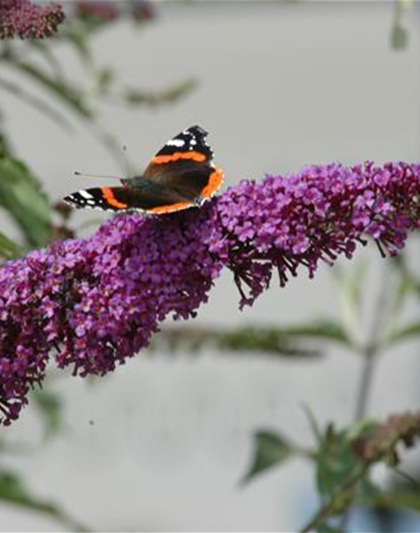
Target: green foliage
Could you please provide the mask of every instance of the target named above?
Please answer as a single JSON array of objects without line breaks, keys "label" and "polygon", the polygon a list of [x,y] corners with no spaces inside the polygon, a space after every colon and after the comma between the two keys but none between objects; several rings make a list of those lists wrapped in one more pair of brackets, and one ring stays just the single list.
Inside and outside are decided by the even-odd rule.
[{"label": "green foliage", "polygon": [[51,239],[51,226],[50,222],[52,211],[49,203],[46,197],[41,190],[38,183],[32,175],[27,167],[21,162],[9,157],[0,158],[0,206],[7,210],[12,216],[24,234],[26,244],[32,247],[42,247]]},{"label": "green foliage", "polygon": [[42,389],[34,389],[31,394],[34,406],[38,409],[41,418],[44,426],[44,432],[45,438],[49,438],[60,432],[62,428],[62,401],[58,394],[47,388]]},{"label": "green foliage", "polygon": [[172,352],[195,353],[208,346],[215,346],[219,351],[239,352],[243,355],[264,353],[273,357],[316,358],[322,356],[322,349],[326,341],[348,345],[349,341],[345,331],[340,324],[331,320],[316,320],[290,327],[269,327],[261,325],[256,326],[249,325],[232,328],[189,327],[165,328],[153,339],[152,350],[163,348]]},{"label": "green foliage", "polygon": [[22,253],[21,248],[14,242],[7,237],[2,233],[0,231],[0,259],[13,259],[19,257]]},{"label": "green foliage", "polygon": [[280,434],[269,431],[260,430],[254,433],[254,452],[250,467],[242,482],[246,483],[262,472],[284,463],[288,459],[296,452],[293,445]]},{"label": "green foliage", "polygon": [[48,500],[35,496],[26,485],[20,476],[14,473],[0,469],[0,502],[7,503],[23,507],[28,510],[36,511],[51,517],[67,527],[71,530],[79,532],[89,531],[86,527],[75,520],[66,513],[56,504]]},{"label": "green foliage", "polygon": [[370,435],[376,426],[371,422],[365,422],[337,432],[332,424],[328,426],[320,447],[317,453],[316,464],[316,472],[317,484],[320,494],[324,496],[333,494],[340,489],[350,475],[357,471],[361,463],[360,458],[354,451],[354,443],[356,439]]}]

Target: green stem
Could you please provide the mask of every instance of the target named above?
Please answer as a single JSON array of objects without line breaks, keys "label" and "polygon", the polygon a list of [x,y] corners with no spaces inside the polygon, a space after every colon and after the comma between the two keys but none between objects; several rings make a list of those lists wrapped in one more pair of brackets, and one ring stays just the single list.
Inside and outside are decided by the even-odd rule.
[{"label": "green stem", "polygon": [[[353,420],[355,423],[366,416],[369,399],[379,354],[381,349],[381,344],[383,328],[388,314],[389,306],[393,299],[393,292],[390,286],[391,269],[386,263],[383,268],[382,279],[379,288],[379,292],[375,303],[373,319],[368,337],[364,346],[361,351],[363,358],[363,364],[360,377]],[[351,511],[351,505],[343,513],[338,530],[344,532],[350,517]]]}]

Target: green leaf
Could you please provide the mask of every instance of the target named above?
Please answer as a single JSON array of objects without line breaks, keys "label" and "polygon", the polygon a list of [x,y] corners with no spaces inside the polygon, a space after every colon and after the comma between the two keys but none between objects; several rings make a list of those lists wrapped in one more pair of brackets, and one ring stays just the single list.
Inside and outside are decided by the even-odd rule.
[{"label": "green leaf", "polygon": [[104,95],[108,93],[111,86],[115,78],[115,75],[113,70],[109,68],[103,68],[97,72],[97,80],[98,92],[100,95]]},{"label": "green leaf", "polygon": [[290,337],[311,338],[334,342],[338,342],[349,346],[350,341],[344,329],[341,324],[330,319],[319,319],[297,326],[290,327],[282,329],[283,333],[284,334]]},{"label": "green leaf", "polygon": [[322,346],[313,341],[329,341],[347,344],[348,340],[344,331],[339,324],[327,320],[323,320],[286,328],[247,325],[232,329],[201,327],[189,327],[165,328],[155,338],[152,345],[152,349],[163,346],[173,352],[180,350],[195,353],[205,346],[212,345],[223,351],[241,352],[243,355],[262,352],[273,357],[303,357],[307,358],[320,357],[322,353]]},{"label": "green leaf", "polygon": [[0,79],[0,88],[1,88],[11,94],[15,97],[33,107],[59,125],[64,129],[71,132],[71,125],[63,115],[52,107],[45,101],[33,95],[19,85],[5,79]]},{"label": "green leaf", "polygon": [[313,412],[309,406],[303,402],[302,407],[303,409],[309,424],[311,430],[314,437],[319,445],[322,443],[322,436],[320,428],[315,416]]},{"label": "green leaf", "polygon": [[255,449],[253,458],[248,472],[243,479],[243,483],[247,482],[258,474],[282,463],[293,455],[295,451],[292,445],[283,437],[280,434],[269,431],[257,431],[254,435],[255,441]]},{"label": "green leaf", "polygon": [[362,490],[359,491],[357,502],[361,505],[368,507],[382,507],[390,509],[404,509],[419,513],[420,513],[420,493],[417,488],[411,489],[410,488],[396,485],[388,489],[384,490],[373,484],[372,482],[365,480],[361,486]]},{"label": "green leaf", "polygon": [[328,427],[324,437],[324,441],[318,453],[317,462],[317,484],[319,491],[322,495],[330,495],[336,492],[355,470],[355,469],[361,465],[361,459],[353,452],[353,443],[356,438],[366,436],[372,432],[374,425],[369,421],[364,421],[354,426],[340,432],[336,432],[333,426]]},{"label": "green leaf", "polygon": [[14,259],[23,255],[23,251],[17,244],[12,241],[1,232],[0,233],[0,257],[7,260]]},{"label": "green leaf", "polygon": [[123,93],[123,100],[128,104],[134,106],[140,106],[142,105],[151,107],[174,102],[189,93],[196,87],[197,83],[195,79],[188,79],[181,82],[177,83],[166,89],[159,91],[148,91],[136,89],[126,89]]},{"label": "green leaf", "polygon": [[17,474],[0,470],[0,501],[17,505],[27,509],[44,513],[64,524],[71,529],[77,531],[88,531],[85,527],[64,512],[61,508],[51,501],[40,498],[32,494],[26,486],[21,478]]},{"label": "green leaf", "polygon": [[81,92],[76,89],[75,87],[57,80],[49,75],[44,71],[30,63],[18,60],[15,58],[7,58],[2,61],[6,61],[8,66],[12,67],[29,78],[47,89],[63,103],[67,105],[71,110],[83,118],[87,119],[92,118],[93,113],[85,101]]},{"label": "green leaf", "polygon": [[415,322],[396,330],[388,339],[388,344],[395,344],[401,342],[407,341],[420,335],[420,322]]},{"label": "green leaf", "polygon": [[43,421],[45,438],[48,438],[59,432],[62,427],[62,401],[58,394],[44,388],[45,389],[34,389],[31,394],[31,396],[35,406],[40,413]]},{"label": "green leaf", "polygon": [[50,217],[52,213],[51,208],[45,195],[40,190],[37,182],[24,165],[18,161],[8,158],[4,158],[0,160],[0,205],[8,211],[13,217],[23,232],[29,245],[37,247],[43,246],[48,242],[51,237]]},{"label": "green leaf", "polygon": [[391,45],[394,50],[401,50],[405,49],[408,43],[408,34],[406,30],[403,26],[398,23],[394,25],[392,29],[391,36]]}]

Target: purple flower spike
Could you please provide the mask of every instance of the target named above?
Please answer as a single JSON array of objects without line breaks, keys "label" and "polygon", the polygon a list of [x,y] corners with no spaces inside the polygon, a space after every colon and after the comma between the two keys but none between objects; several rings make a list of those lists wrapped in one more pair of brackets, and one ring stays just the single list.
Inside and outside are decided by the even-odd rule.
[{"label": "purple flower spike", "polygon": [[95,20],[98,22],[108,22],[116,20],[120,16],[121,12],[116,2],[100,0],[81,0],[74,3],[75,13],[82,18]]},{"label": "purple flower spike", "polygon": [[49,37],[57,31],[57,27],[64,19],[64,13],[60,5],[53,3],[45,5],[38,5],[27,0],[0,0],[0,38],[4,40],[17,36],[22,39],[41,38]]},{"label": "purple flower spike", "polygon": [[351,257],[358,243],[364,243],[363,234],[375,239],[383,253],[394,255],[404,246],[408,231],[420,227],[420,165],[396,164],[390,163],[380,168],[368,163],[350,168],[337,164],[305,167],[301,173],[284,176],[268,176],[260,183],[244,181],[199,209],[146,218],[136,214],[122,215],[109,219],[90,239],[59,242],[44,251],[34,252],[22,259],[6,263],[0,270],[0,420],[5,425],[17,418],[30,388],[42,381],[48,358],[54,358],[59,367],[70,367],[75,375],[105,374],[148,345],[151,336],[168,315],[184,319],[194,316],[200,304],[207,301],[210,289],[224,266],[231,270],[241,295],[241,305],[250,304],[269,286],[273,270],[278,272],[281,287],[304,265],[312,278],[320,260],[331,265],[340,254]]}]

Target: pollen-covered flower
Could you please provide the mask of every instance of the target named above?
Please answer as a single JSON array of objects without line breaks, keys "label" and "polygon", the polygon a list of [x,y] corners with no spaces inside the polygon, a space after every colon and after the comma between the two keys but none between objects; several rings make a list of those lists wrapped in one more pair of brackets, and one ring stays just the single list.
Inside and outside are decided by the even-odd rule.
[{"label": "pollen-covered flower", "polygon": [[8,423],[17,417],[31,387],[42,380],[49,357],[61,367],[70,367],[76,375],[105,374],[146,346],[162,320],[171,315],[177,318],[192,318],[201,304],[207,301],[210,289],[223,268],[231,270],[241,295],[241,305],[252,303],[259,294],[269,286],[273,271],[277,272],[281,286],[303,266],[313,277],[320,260],[331,265],[340,254],[351,257],[358,243],[364,243],[363,235],[371,236],[383,251],[395,255],[404,244],[408,231],[420,227],[420,165],[389,164],[379,168],[369,163],[349,168],[336,164],[306,167],[300,173],[284,176],[267,176],[262,182],[244,181],[199,209],[146,218],[136,214],[112,217],[89,239],[58,242],[43,251],[33,252],[22,259],[7,263],[0,269],[0,409],[3,423]]},{"label": "pollen-covered flower", "polygon": [[43,5],[36,4],[28,0],[0,0],[0,39],[9,39],[17,36],[22,39],[39,38],[44,38],[50,36],[56,32],[58,26],[64,19],[64,13],[61,6],[55,3],[51,3]]}]

